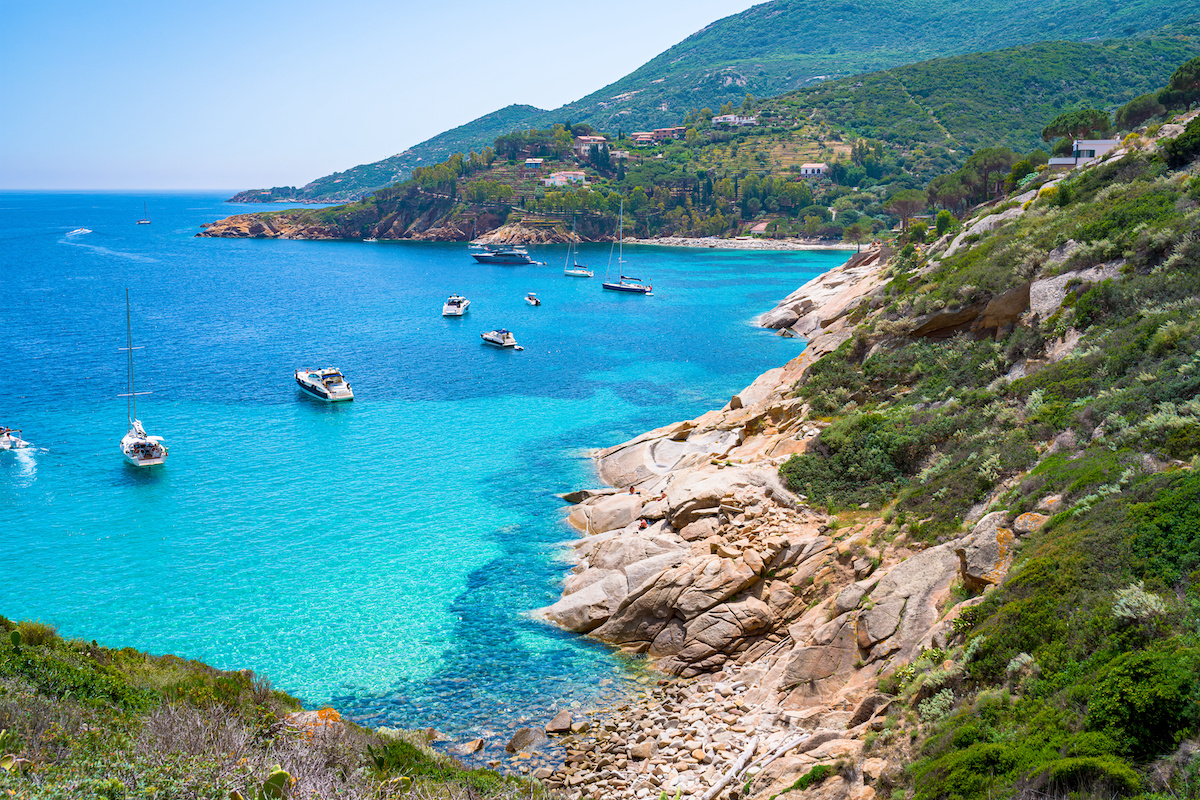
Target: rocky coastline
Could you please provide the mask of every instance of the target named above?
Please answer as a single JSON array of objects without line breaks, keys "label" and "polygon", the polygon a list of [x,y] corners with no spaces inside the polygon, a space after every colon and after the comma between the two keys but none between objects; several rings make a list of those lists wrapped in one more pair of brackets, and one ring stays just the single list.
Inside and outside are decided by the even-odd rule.
[{"label": "rocky coastline", "polygon": [[929,547],[881,536],[885,523],[869,510],[839,521],[786,489],[777,477],[779,464],[809,446],[824,426],[790,390],[811,363],[850,338],[847,311],[882,288],[889,252],[873,247],[805,285],[759,321],[810,338],[804,354],[763,375],[718,410],[650,432],[594,454],[603,488],[570,493],[568,521],[580,536],[571,544],[574,564],[558,601],[536,613],[544,620],[647,657],[665,676],[654,689],[611,717],[571,729],[572,719],[557,720],[565,763],[534,774],[572,800],[669,796],[690,800],[772,797],[808,774],[838,778],[815,782],[806,797],[870,800],[898,779],[909,737],[892,737],[890,755],[877,742],[895,722],[896,699],[879,689],[880,676],[952,641],[956,614],[983,598],[962,599],[954,587],[967,585],[980,592],[1004,579],[1018,536],[1036,529],[1046,517],[1035,513],[1010,522],[1002,512],[981,515],[962,538]]}]

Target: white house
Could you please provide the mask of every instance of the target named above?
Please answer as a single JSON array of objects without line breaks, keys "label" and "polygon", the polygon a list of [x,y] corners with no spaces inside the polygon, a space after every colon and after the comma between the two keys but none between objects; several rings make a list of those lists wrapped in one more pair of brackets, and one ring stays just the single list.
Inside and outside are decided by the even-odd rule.
[{"label": "white house", "polygon": [[744,117],[736,114],[727,114],[713,117],[712,122],[715,125],[746,126],[752,126],[757,124],[757,119],[753,116]]},{"label": "white house", "polygon": [[548,176],[542,179],[543,185],[547,186],[560,187],[575,183],[581,183],[586,184],[586,176],[584,172],[579,170],[573,170],[569,171],[560,171],[552,173]]},{"label": "white house", "polygon": [[1049,168],[1073,168],[1093,161],[1103,156],[1120,145],[1120,141],[1115,139],[1093,140],[1076,139],[1073,143],[1073,152],[1071,157],[1050,158],[1049,163]]},{"label": "white house", "polygon": [[823,161],[818,163],[805,163],[801,164],[800,171],[801,176],[805,178],[816,178],[823,177],[828,172],[828,165]]}]

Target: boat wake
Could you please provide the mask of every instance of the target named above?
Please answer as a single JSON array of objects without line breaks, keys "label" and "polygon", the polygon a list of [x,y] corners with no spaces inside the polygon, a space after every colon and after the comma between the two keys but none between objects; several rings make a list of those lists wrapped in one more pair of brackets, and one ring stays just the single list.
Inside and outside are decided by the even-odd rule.
[{"label": "boat wake", "polygon": [[[135,253],[123,252],[99,245],[90,244],[80,241],[80,237],[67,234],[70,238],[66,238],[60,241],[61,243],[73,246],[92,250],[99,254],[114,256],[134,261],[146,263],[158,263],[159,259],[154,258]],[[88,233],[93,232],[89,230]]]}]

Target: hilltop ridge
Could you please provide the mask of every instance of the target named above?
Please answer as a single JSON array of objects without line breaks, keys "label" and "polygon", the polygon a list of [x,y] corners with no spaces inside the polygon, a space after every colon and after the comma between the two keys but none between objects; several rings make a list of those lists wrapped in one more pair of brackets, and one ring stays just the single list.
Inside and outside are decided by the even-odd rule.
[{"label": "hilltop ridge", "polygon": [[1083,5],[1062,0],[987,0],[966,5],[965,0],[933,5],[903,0],[864,0],[860,2],[772,0],[714,22],[622,78],[578,100],[550,111],[514,104],[416,144],[395,156],[317,179],[287,195],[263,189],[239,194],[243,201],[274,197],[295,202],[345,202],[409,174],[413,167],[435,163],[451,153],[480,149],[499,135],[518,129],[547,127],[553,123],[584,122],[609,132],[641,130],[675,124],[690,110],[740,104],[745,96],[770,97],[827,80],[938,58],[1050,40],[1080,41],[1143,36],[1172,23],[1200,19],[1200,0],[1135,0],[1123,3]]}]

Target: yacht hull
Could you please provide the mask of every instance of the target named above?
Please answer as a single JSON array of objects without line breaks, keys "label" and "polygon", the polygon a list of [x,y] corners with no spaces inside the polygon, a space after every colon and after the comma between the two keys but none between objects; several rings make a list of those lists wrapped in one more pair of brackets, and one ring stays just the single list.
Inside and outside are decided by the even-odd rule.
[{"label": "yacht hull", "polygon": [[309,396],[327,402],[340,402],[353,400],[353,394],[338,396],[334,396],[319,388],[308,384],[300,379],[296,379],[297,386]]},{"label": "yacht hull", "polygon": [[646,295],[652,293],[652,287],[648,286],[605,282],[602,285],[605,290]]}]

